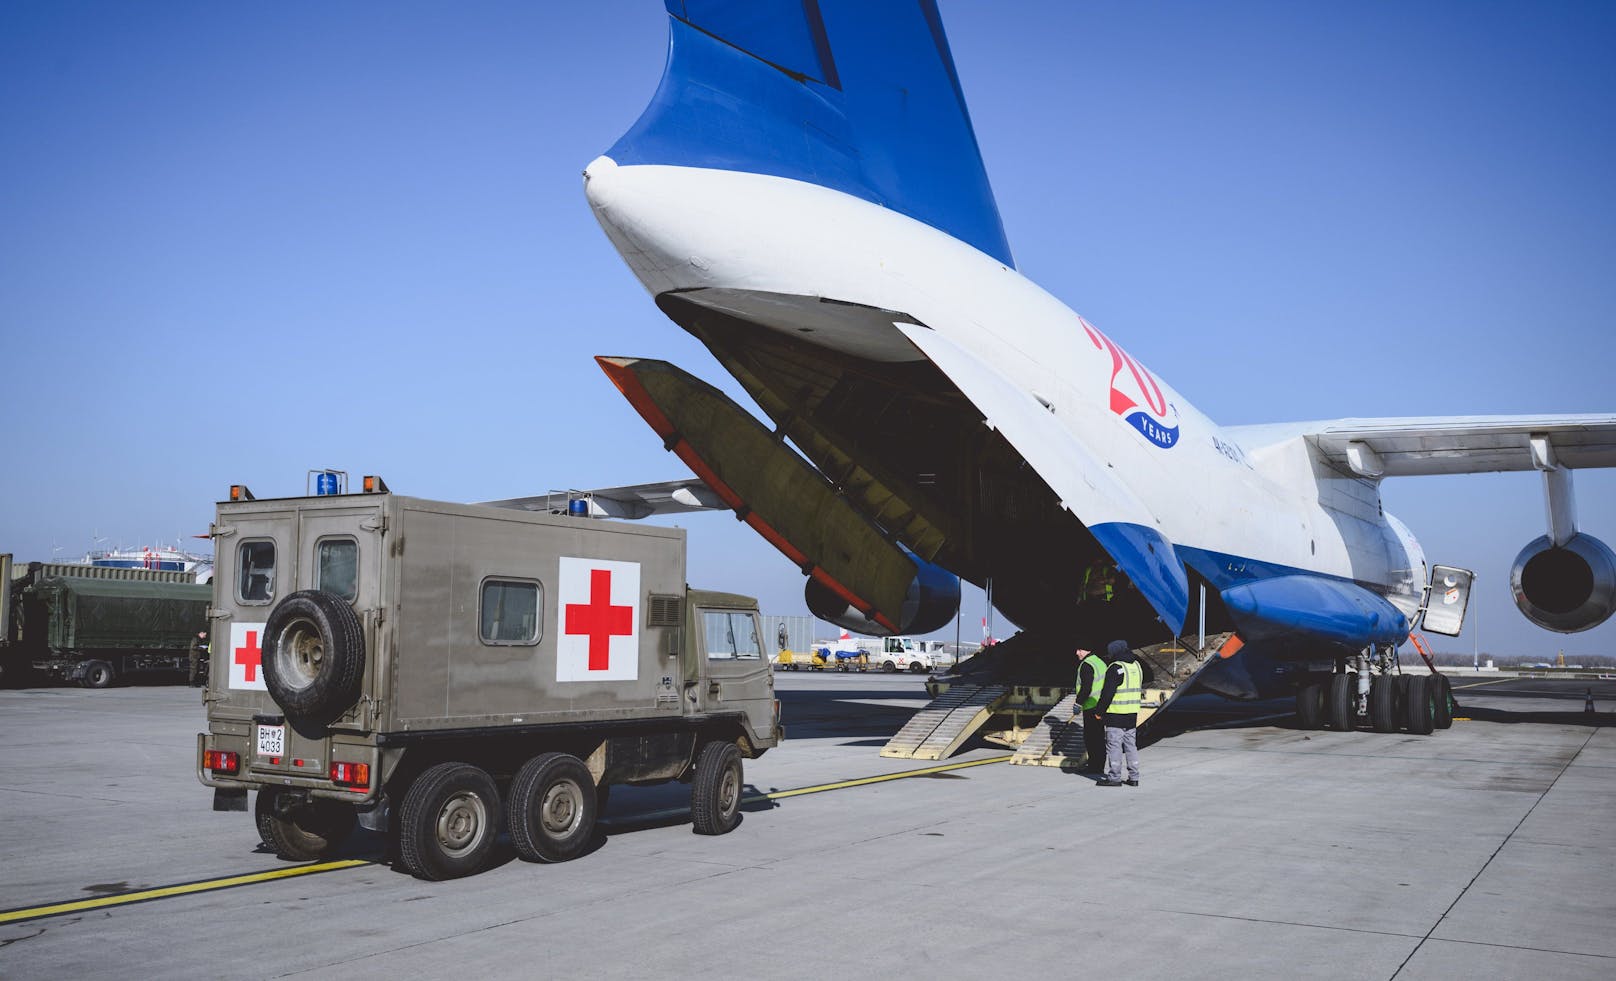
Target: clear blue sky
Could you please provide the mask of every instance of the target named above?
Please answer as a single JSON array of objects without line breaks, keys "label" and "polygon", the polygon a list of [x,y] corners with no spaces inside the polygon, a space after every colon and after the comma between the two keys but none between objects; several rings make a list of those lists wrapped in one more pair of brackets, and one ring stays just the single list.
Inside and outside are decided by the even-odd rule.
[{"label": "clear blue sky", "polygon": [[[231,481],[268,496],[299,491],[311,466],[381,474],[401,493],[466,501],[686,475],[593,365],[593,354],[655,355],[725,382],[707,353],[659,314],[600,233],[582,197],[579,171],[633,122],[661,75],[666,23],[660,3],[88,3],[11,1],[0,7],[0,367],[6,394],[0,477],[0,549],[28,559],[82,554],[94,533],[135,545],[203,530]],[[1616,5],[1601,3],[945,3],[942,12],[1011,243],[1023,271],[1119,340],[1218,421],[1233,423],[1371,415],[1612,411],[1616,406]],[[1616,624],[1565,638],[1529,626],[1507,599],[1508,562],[1545,524],[1535,474],[1393,480],[1383,493],[1436,559],[1480,571],[1481,647],[1505,653],[1616,653]],[[727,515],[690,516],[693,582],[757,593],[769,612],[804,613],[796,570]],[[1616,541],[1616,473],[1579,472],[1577,486],[1583,529]],[[967,638],[982,610],[974,594],[966,601]]]}]

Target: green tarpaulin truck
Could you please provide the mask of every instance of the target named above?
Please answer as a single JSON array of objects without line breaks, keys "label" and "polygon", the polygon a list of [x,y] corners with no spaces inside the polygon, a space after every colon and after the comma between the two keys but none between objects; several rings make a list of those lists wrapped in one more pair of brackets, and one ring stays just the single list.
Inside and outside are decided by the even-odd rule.
[{"label": "green tarpaulin truck", "polygon": [[135,674],[162,672],[199,680],[207,659],[198,656],[197,643],[205,634],[212,587],[195,583],[187,573],[36,562],[15,566],[10,555],[0,555],[0,679],[10,684],[33,673],[101,689]]}]

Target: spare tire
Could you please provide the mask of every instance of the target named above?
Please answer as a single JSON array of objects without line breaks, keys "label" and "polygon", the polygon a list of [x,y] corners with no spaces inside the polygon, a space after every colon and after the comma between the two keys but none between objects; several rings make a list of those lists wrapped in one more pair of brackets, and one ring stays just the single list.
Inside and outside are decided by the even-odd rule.
[{"label": "spare tire", "polygon": [[268,693],[293,722],[319,727],[327,726],[358,700],[365,663],[364,641],[359,617],[344,599],[328,591],[306,590],[289,594],[274,607],[266,622],[262,647],[262,672]]}]

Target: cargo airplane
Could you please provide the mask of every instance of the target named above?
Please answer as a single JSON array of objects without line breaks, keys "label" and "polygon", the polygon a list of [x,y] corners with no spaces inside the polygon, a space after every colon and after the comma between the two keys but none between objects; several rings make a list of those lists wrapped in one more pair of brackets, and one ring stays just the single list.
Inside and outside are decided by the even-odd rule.
[{"label": "cargo airplane", "polygon": [[601,227],[664,314],[703,343],[769,417],[764,424],[715,388],[666,362],[636,357],[599,357],[611,381],[700,481],[595,497],[597,511],[641,514],[706,506],[729,507],[802,570],[809,609],[834,624],[871,634],[927,633],[955,618],[962,578],[990,590],[992,603],[1024,629],[998,649],[995,671],[1024,680],[1069,683],[1071,647],[1121,635],[1136,645],[1231,634],[1205,657],[1201,686],[1244,699],[1297,691],[1304,720],[1370,713],[1371,679],[1396,672],[1394,652],[1418,626],[1457,634],[1470,584],[1464,570],[1430,566],[1411,531],[1381,507],[1379,481],[1394,476],[1533,469],[1543,473],[1549,528],[1520,552],[1509,575],[1518,609],[1541,627],[1571,633],[1601,624],[1616,607],[1616,557],[1605,544],[1576,529],[1571,471],[1616,465],[1616,415],[1348,419],[1221,428],[1105,332],[1017,272],[934,0],[666,0],[671,41],[661,82],[639,120],[583,173],[586,196]]}]

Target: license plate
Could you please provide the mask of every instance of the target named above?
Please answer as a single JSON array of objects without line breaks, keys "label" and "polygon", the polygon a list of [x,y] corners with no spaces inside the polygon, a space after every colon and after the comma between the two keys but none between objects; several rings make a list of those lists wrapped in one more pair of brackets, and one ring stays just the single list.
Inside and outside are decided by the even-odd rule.
[{"label": "license plate", "polygon": [[256,743],[258,756],[283,756],[285,751],[285,726],[257,725],[256,730]]}]

